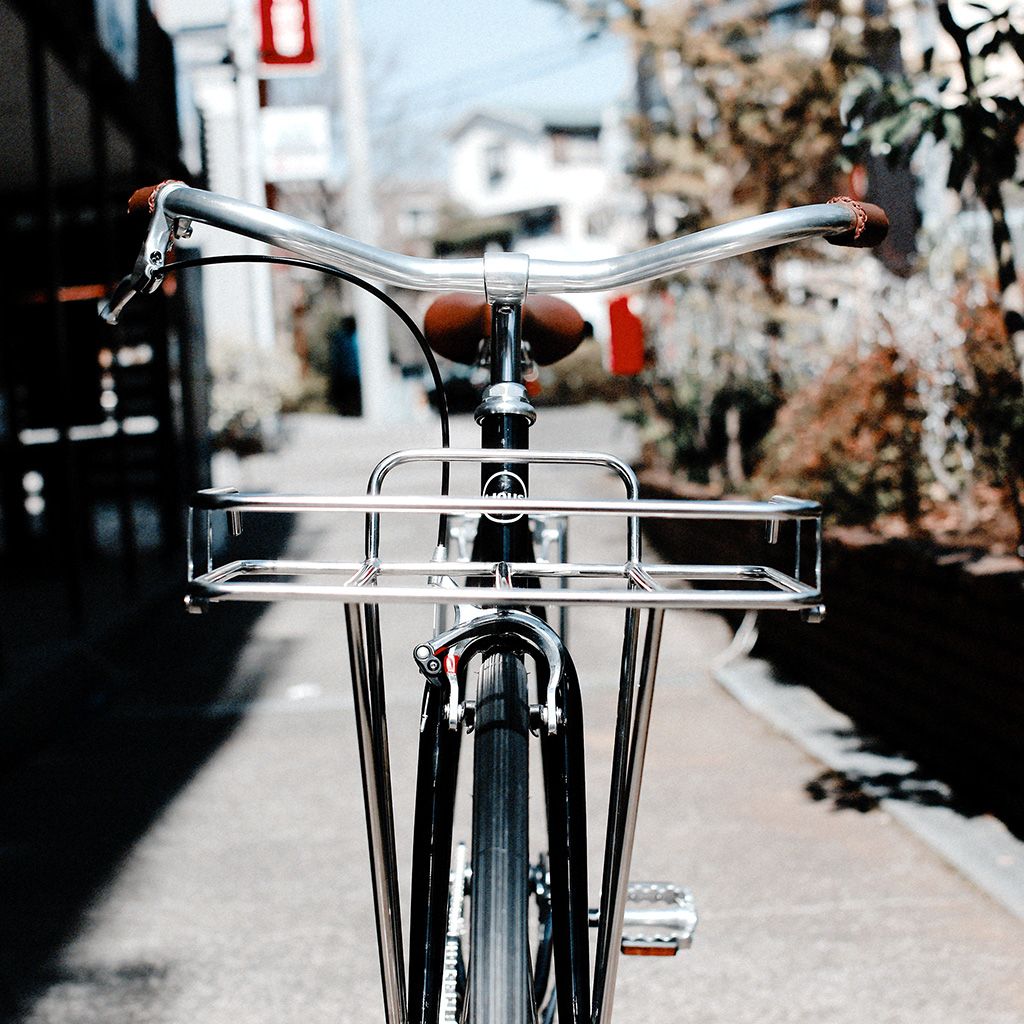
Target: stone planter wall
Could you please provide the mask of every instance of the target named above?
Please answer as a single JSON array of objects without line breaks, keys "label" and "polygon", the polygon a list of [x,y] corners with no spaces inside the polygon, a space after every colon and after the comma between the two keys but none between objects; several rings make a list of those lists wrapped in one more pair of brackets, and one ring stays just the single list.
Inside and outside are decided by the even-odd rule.
[{"label": "stone planter wall", "polygon": [[[824,586],[828,615],[823,624],[810,627],[794,613],[762,614],[756,655],[772,660],[784,678],[810,687],[888,747],[902,751],[954,788],[956,797],[967,810],[994,813],[1019,832],[1024,828],[1024,573],[1014,559],[1001,566],[978,561],[976,556],[904,541],[860,540],[830,536],[826,541]],[[747,562],[769,557],[771,550],[761,539],[762,530],[651,522],[647,537],[668,561]],[[665,484],[647,482],[648,494],[667,496]]]}]

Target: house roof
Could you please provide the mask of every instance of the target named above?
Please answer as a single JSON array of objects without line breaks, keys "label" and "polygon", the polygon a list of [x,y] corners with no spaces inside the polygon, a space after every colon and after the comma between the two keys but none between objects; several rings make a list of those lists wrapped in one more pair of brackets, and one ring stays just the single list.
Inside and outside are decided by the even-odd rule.
[{"label": "house roof", "polygon": [[561,131],[595,135],[600,131],[602,120],[600,113],[584,109],[542,110],[505,110],[494,108],[478,108],[467,113],[450,128],[447,134],[449,141],[456,141],[471,128],[483,124],[532,135]]}]

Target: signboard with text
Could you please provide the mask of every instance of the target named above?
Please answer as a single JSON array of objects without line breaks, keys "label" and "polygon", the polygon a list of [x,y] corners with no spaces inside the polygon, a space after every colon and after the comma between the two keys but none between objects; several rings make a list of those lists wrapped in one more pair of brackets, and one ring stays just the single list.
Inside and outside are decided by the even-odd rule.
[{"label": "signboard with text", "polygon": [[262,145],[265,179],[275,183],[324,180],[328,176],[331,156],[331,140],[329,114],[325,107],[266,107],[261,110]]},{"label": "signboard with text", "polygon": [[298,70],[308,70],[315,62],[315,52],[309,0],[260,0],[260,17],[261,37],[260,58],[265,70],[271,71]]}]

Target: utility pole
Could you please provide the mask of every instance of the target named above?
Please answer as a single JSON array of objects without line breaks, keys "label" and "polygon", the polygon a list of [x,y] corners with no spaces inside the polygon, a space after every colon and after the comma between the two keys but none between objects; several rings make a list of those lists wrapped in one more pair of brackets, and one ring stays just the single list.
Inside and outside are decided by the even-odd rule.
[{"label": "utility pole", "polygon": [[[265,205],[266,199],[259,135],[259,89],[257,69],[256,41],[257,37],[252,6],[247,0],[232,0],[229,9],[228,35],[235,76],[236,121],[238,136],[238,170],[241,198],[258,205]],[[257,347],[265,351],[273,350],[275,340],[275,323],[270,269],[266,266],[251,265],[241,268],[248,291],[247,307],[251,321],[247,332]],[[244,239],[235,239],[232,252],[242,250],[249,253],[264,253],[267,247]]]},{"label": "utility pole", "polygon": [[636,37],[634,41],[635,67],[635,92],[638,115],[638,136],[637,141],[640,151],[637,169],[641,180],[644,199],[643,211],[646,239],[649,243],[659,241],[655,203],[652,188],[657,165],[653,148],[653,84],[655,80],[655,61],[653,44],[645,36],[647,27],[642,3],[631,3],[627,5]]},{"label": "utility pole", "polygon": [[[338,80],[344,123],[347,173],[346,192],[346,234],[368,244],[378,244],[378,228],[366,112],[362,51],[354,0],[338,0],[340,48],[337,52]],[[378,422],[401,415],[401,394],[390,365],[385,306],[362,288],[356,288],[354,298],[359,357],[363,418]]]}]

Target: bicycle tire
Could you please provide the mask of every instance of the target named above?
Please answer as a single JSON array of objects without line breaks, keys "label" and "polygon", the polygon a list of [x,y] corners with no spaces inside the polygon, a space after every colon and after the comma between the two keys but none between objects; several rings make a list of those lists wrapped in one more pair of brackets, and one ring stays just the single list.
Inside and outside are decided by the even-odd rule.
[{"label": "bicycle tire", "polygon": [[477,1024],[526,1024],[534,1018],[530,988],[528,919],[529,905],[528,767],[529,712],[526,670],[521,658],[507,651],[486,655],[481,670],[474,725],[474,778],[472,824],[472,870],[470,920],[469,1016]]}]

